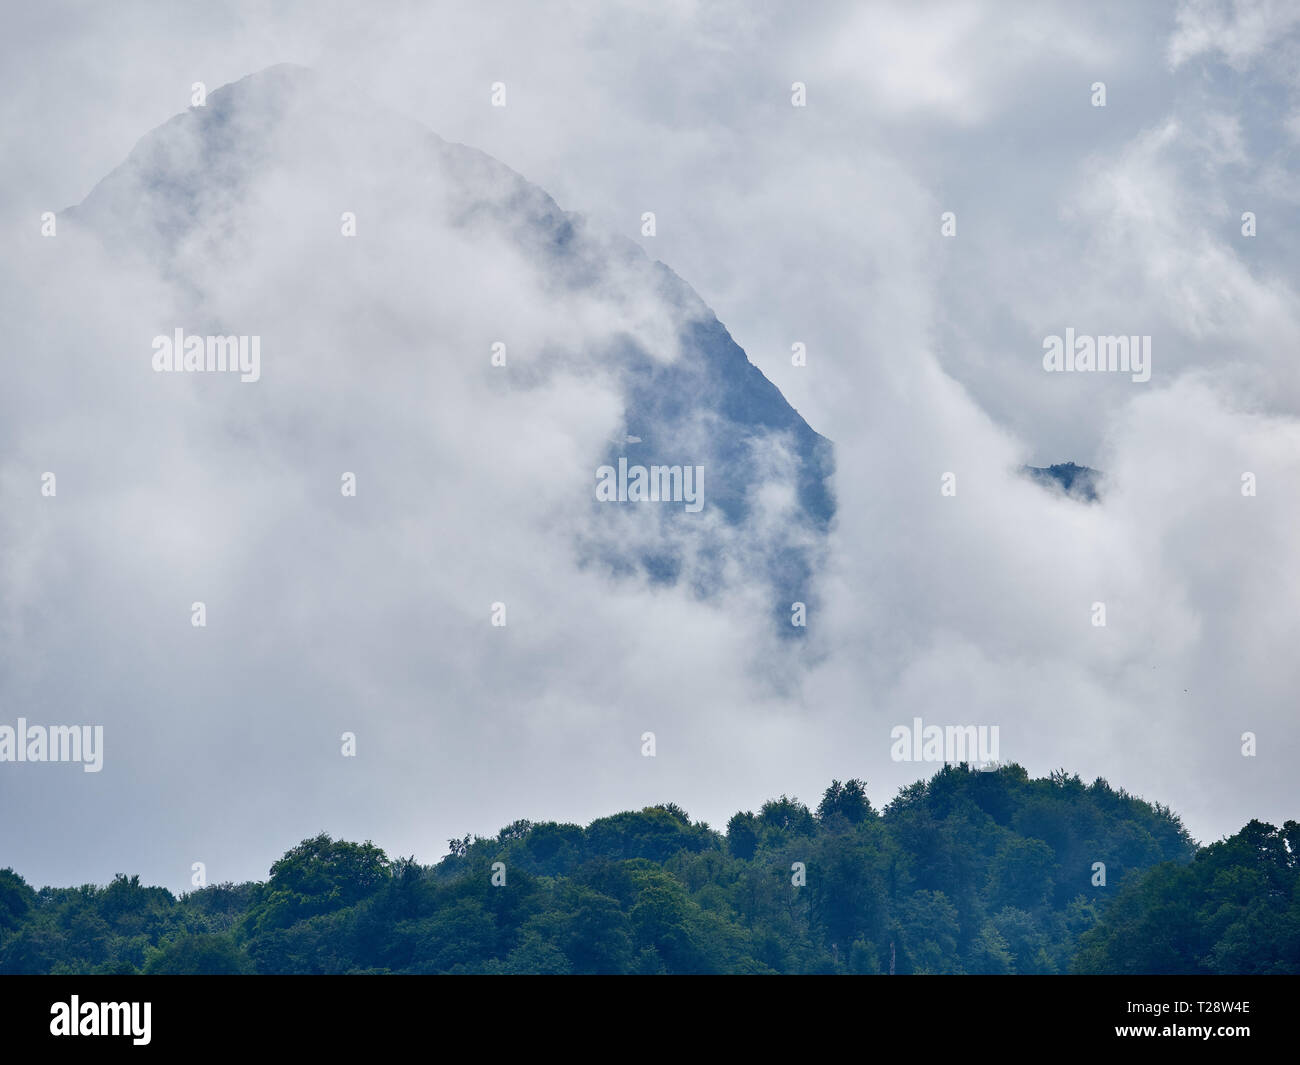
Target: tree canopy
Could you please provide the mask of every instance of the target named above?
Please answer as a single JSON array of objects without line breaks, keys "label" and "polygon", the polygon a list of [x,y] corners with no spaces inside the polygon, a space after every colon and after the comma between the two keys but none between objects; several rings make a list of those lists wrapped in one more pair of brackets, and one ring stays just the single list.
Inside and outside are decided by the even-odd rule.
[{"label": "tree canopy", "polygon": [[214,885],[178,896],[123,875],[104,886],[32,889],[14,870],[0,870],[0,973],[884,973],[920,973],[1211,972],[1300,972],[1300,826],[1251,823],[1232,838],[1199,849],[1170,809],[1061,772],[1036,780],[1014,765],[983,772],[952,765],[904,789],[878,811],[861,780],[832,781],[814,809],[787,795],[734,815],[721,834],[671,803],[601,818],[586,826],[518,820],[492,837],[464,836],[433,866],[323,834],[299,843],[273,864],[265,882]]}]

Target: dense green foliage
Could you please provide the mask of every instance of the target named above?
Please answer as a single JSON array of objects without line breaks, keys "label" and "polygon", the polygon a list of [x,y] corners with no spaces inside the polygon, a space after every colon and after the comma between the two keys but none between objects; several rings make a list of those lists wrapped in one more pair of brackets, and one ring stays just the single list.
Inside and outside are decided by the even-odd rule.
[{"label": "dense green foliage", "polygon": [[[903,790],[883,811],[874,810],[860,781],[832,782],[815,811],[786,796],[732,817],[723,836],[671,804],[602,818],[588,825],[516,822],[492,838],[452,840],[449,855],[433,867],[323,835],[300,843],[272,866],[267,882],[210,886],[179,897],[120,875],[106,887],[32,889],[11,870],[0,871],[0,972],[293,973],[391,972],[560,973],[877,973],[935,973],[1055,973],[1071,971],[1296,971],[1300,961],[1300,918],[1294,821],[1280,831],[1253,822],[1238,836],[1198,852],[1176,816],[1098,781],[1089,786],[1063,773],[1032,781],[1018,765],[978,772],[952,766]],[[1093,863],[1105,862],[1108,886],[1094,886]]]},{"label": "dense green foliage", "polygon": [[1083,935],[1075,966],[1078,972],[1109,973],[1300,974],[1300,825],[1289,819],[1281,829],[1253,820],[1235,836],[1202,849],[1190,865],[1164,864],[1125,883],[1101,924]]}]

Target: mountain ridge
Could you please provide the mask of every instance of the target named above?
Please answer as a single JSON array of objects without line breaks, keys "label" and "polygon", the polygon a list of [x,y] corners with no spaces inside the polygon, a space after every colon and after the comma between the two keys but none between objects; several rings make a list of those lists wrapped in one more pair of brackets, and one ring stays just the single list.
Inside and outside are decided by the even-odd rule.
[{"label": "mountain ridge", "polygon": [[[370,247],[393,250],[392,261],[421,248],[454,255],[442,234],[510,246],[510,268],[532,271],[538,291],[559,302],[593,307],[616,323],[591,345],[554,349],[557,358],[510,369],[511,380],[527,387],[562,365],[613,376],[622,393],[626,431],[641,438],[638,454],[710,467],[708,498],[722,518],[702,534],[668,513],[640,514],[631,533],[606,510],[597,521],[611,526],[583,547],[583,556],[622,571],[627,540],[667,540],[669,547],[641,552],[639,569],[657,581],[687,578],[698,593],[708,594],[726,581],[721,560],[733,556],[780,588],[779,600],[807,599],[833,513],[833,449],[750,359],[702,297],[678,273],[627,237],[594,232],[582,215],[564,210],[547,192],[484,151],[456,143],[309,68],[279,63],[214,90],[203,107],[192,107],[147,132],[120,163],[63,215],[73,226],[94,231],[112,255],[142,257],[204,309],[219,305],[210,292],[230,283],[220,272],[248,273],[281,250],[259,233],[277,227],[285,244],[300,239],[283,215],[297,210],[304,224],[321,225],[295,200],[358,206]],[[780,483],[793,490],[793,501],[774,519],[764,486]],[[338,252],[315,253],[315,270],[353,269]],[[438,263],[463,274],[495,268],[468,255],[466,264]],[[256,212],[272,196],[291,197],[289,212]],[[618,459],[623,449],[592,456],[593,466]],[[398,316],[420,314],[408,304],[395,306]]]}]

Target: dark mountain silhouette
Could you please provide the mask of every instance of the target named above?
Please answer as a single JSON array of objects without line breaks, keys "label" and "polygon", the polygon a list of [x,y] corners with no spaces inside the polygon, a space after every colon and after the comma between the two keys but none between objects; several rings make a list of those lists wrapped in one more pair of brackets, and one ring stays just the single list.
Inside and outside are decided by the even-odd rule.
[{"label": "dark mountain silhouette", "polygon": [[[405,276],[422,270],[476,280],[502,298],[480,322],[483,350],[498,335],[518,339],[511,294],[527,288],[598,319],[627,323],[548,345],[541,357],[500,372],[512,390],[536,388],[561,371],[614,382],[622,398],[625,442],[588,456],[589,467],[557,474],[557,490],[580,484],[592,500],[596,466],[618,463],[704,466],[706,507],[700,515],[677,508],[593,505],[592,530],[578,546],[581,558],[616,572],[642,571],[661,581],[685,580],[703,595],[729,579],[766,580],[785,612],[791,599],[807,599],[834,507],[830,484],[833,451],[746,356],[706,304],[683,280],[628,239],[594,233],[581,217],[562,210],[547,193],[481,151],[451,142],[307,68],[278,65],[211,92],[205,105],[176,116],[144,137],[121,164],[64,216],[78,230],[93,232],[110,254],[148,265],[206,314],[224,304],[214,295],[273,276],[281,256],[311,257],[303,265],[329,284],[330,301],[267,283],[263,305],[312,317],[316,332],[346,342],[350,323],[383,317],[383,334],[430,335],[424,358],[445,358],[437,317],[444,312],[436,287],[415,301],[374,275],[389,262]],[[349,254],[337,232],[340,210],[360,217],[365,259]],[[247,333],[261,306],[244,292],[240,312],[213,322],[213,330]],[[332,231],[333,245],[296,247],[306,226]],[[786,485],[790,505],[771,511],[771,485]],[[356,352],[357,388],[365,388],[364,372],[381,373]]]},{"label": "dark mountain silhouette", "polygon": [[1023,466],[1023,472],[1039,483],[1051,488],[1058,488],[1067,495],[1085,502],[1097,502],[1100,498],[1098,490],[1099,472],[1093,469],[1070,462],[1044,467]]}]

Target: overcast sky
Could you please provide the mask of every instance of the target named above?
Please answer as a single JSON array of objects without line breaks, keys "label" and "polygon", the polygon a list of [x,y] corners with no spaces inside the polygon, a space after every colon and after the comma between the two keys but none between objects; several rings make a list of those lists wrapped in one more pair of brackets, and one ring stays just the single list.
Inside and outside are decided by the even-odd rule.
[{"label": "overcast sky", "polygon": [[[200,860],[211,882],[262,877],[279,853],[319,830],[435,861],[452,835],[489,834],[518,817],[578,821],[670,799],[713,825],[784,791],[814,805],[830,778],[864,777],[877,805],[936,767],[891,761],[889,729],[903,722],[998,724],[1002,756],[1039,775],[1060,767],[1170,805],[1201,840],[1297,815],[1300,608],[1300,382],[1296,370],[1300,10],[1289,4],[648,4],[247,5],[49,4],[13,8],[0,49],[0,214],[6,343],[0,414],[0,723],[104,723],[105,770],[0,763],[0,860],[36,883],[101,882],[122,870],[181,891]],[[404,257],[341,262],[336,203],[324,169],[318,195],[268,170],[230,231],[187,253],[203,311],[314,354],[252,385],[166,380],[148,371],[149,341],[176,307],[175,280],[126,271],[39,235],[40,213],[79,203],[146,133],[189,107],[192,82],[218,87],[282,61],[313,67],[333,86],[494,156],[605,233],[635,240],[689,283],[813,428],[835,442],[839,513],[806,642],[779,646],[743,578],[709,601],[580,568],[572,548],[586,512],[554,477],[626,426],[600,368],[576,366],[502,398],[485,363],[473,372],[446,353],[479,348],[508,293],[520,368],[552,344],[579,348],[624,329],[652,339],[667,313],[624,277],[609,278],[610,302],[557,305],[525,256],[398,221],[420,213],[413,160],[378,151],[355,193]],[[1151,336],[1152,378],[1043,372],[1043,338],[1065,332]],[[1016,466],[1074,460],[1103,470],[1103,503],[1088,507],[1017,477]],[[353,509],[340,509],[339,470],[363,470]],[[297,224],[317,207],[331,227],[308,237]],[[190,601],[208,603],[208,628],[190,626]],[[358,734],[357,758],[339,756],[342,731]],[[496,600],[510,609],[506,630],[487,623]],[[48,470],[59,473],[56,499],[39,494]],[[644,731],[657,733],[657,757],[640,756]],[[806,84],[807,107],[791,107],[791,83]],[[957,473],[957,496],[939,494],[944,472]],[[492,83],[506,84],[508,106],[491,106]]]}]

